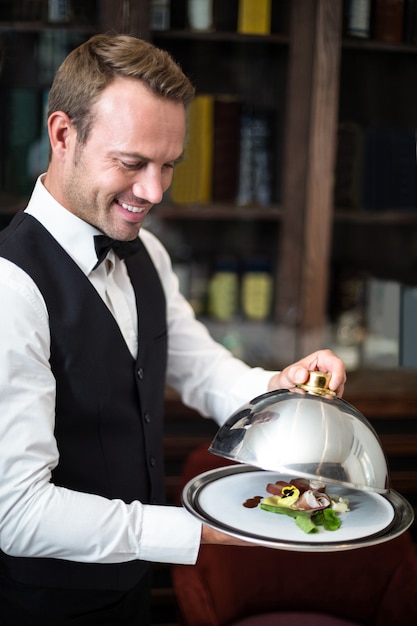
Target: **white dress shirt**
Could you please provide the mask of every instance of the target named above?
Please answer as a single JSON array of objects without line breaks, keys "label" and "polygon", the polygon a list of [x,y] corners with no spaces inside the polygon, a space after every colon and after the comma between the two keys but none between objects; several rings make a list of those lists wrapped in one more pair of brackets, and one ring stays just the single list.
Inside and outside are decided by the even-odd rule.
[{"label": "white dress shirt", "polygon": [[[200,523],[181,507],[146,505],[136,501],[130,504],[56,486],[50,482],[51,472],[59,462],[59,454],[54,436],[55,406],[55,381],[49,364],[50,340],[47,308],[39,289],[24,271],[6,259],[0,259],[0,549],[11,556],[60,558],[84,562],[113,563],[139,559],[171,563],[195,563],[202,533]],[[178,290],[178,281],[172,270],[169,256],[161,244],[151,233],[142,228],[140,235],[158,271],[167,300],[168,344],[167,383],[179,391],[184,402],[206,416],[212,416],[220,425],[237,408],[252,397],[265,392],[272,373],[258,368],[251,369],[211,339],[205,327],[196,320],[190,307]],[[41,222],[78,265],[105,300],[106,271],[104,262],[93,272],[97,260],[92,237],[100,232],[65,209],[50,196],[39,178],[26,211]],[[108,257],[117,269],[117,280],[122,282],[130,315],[125,321],[124,333],[133,355],[137,349],[137,320],[134,294],[124,263],[111,252]]]}]

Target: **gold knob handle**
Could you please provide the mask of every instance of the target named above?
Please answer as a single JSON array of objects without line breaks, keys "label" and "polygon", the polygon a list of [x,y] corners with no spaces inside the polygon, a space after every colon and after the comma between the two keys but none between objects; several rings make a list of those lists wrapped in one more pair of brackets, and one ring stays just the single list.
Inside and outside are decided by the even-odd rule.
[{"label": "gold knob handle", "polygon": [[331,376],[322,372],[316,371],[309,371],[309,377],[308,381],[304,384],[297,385],[297,387],[306,391],[314,395],[325,396],[336,396],[335,392],[329,389],[328,387]]}]

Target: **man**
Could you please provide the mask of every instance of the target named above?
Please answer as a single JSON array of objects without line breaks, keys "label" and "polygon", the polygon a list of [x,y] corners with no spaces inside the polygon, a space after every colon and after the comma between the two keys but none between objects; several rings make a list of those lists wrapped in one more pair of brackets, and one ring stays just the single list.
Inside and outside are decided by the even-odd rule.
[{"label": "man", "polygon": [[[211,339],[179,292],[166,251],[141,224],[169,186],[175,165],[183,155],[186,126],[186,108],[193,95],[193,87],[167,54],[134,37],[97,35],[72,52],[59,69],[50,92],[48,118],[51,157],[47,172],[37,182],[28,206],[0,236],[0,346],[0,623],[9,626],[78,624],[149,624],[149,561],[195,563],[200,543],[232,543],[236,540],[203,526],[181,508],[163,506],[162,412],[165,382],[177,389],[185,402],[221,424],[233,410],[251,397],[275,388],[290,387],[307,379],[309,368],[331,372],[330,387],[341,394],[345,380],[344,364],[329,351],[320,351],[277,373],[247,367]],[[103,234],[120,242],[133,242],[134,250],[112,249],[99,237]]]}]

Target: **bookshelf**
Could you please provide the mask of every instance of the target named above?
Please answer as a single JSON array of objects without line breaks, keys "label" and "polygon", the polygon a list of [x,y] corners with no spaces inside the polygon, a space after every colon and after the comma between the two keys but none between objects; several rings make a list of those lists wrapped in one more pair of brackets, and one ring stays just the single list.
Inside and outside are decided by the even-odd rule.
[{"label": "bookshelf", "polygon": [[[45,33],[60,44],[74,45],[94,32],[105,31],[129,32],[149,39],[172,52],[196,85],[197,93],[238,98],[246,107],[267,110],[273,117],[271,136],[274,148],[271,198],[263,207],[255,199],[242,206],[228,200],[175,204],[168,198],[152,212],[149,227],[155,228],[180,266],[205,257],[213,265],[217,254],[237,256],[240,264],[249,257],[268,259],[274,283],[274,296],[269,315],[260,328],[239,316],[232,322],[246,337],[268,334],[275,325],[281,329],[269,346],[276,355],[275,364],[268,353],[265,363],[280,366],[326,344],[325,326],[337,298],[333,291],[340,267],[354,273],[415,284],[417,211],[393,206],[383,211],[364,210],[362,206],[347,206],[334,195],[338,182],[339,131],[343,121],[364,125],[373,120],[396,125],[400,120],[413,127],[417,109],[415,90],[415,62],[417,51],[409,27],[406,41],[388,43],[374,39],[371,28],[369,38],[346,37],[346,11],[350,2],[339,0],[283,0],[272,2],[271,31],[265,35],[236,32],[238,0],[214,1],[215,28],[208,31],[192,31],[187,25],[186,0],[173,1],[168,30],[151,30],[151,2],[98,0],[86,2],[72,1],[73,12],[69,23],[52,24],[32,14],[30,18],[23,12],[47,4],[40,1],[16,2],[0,1],[0,35],[4,61],[0,78],[2,119],[7,121],[6,98],[11,88],[25,89],[38,101],[34,108],[38,134],[42,115],[42,94],[59,59],[55,59],[44,78],[39,76],[38,46]],[[11,125],[4,122],[0,131],[2,180],[0,195],[0,221],[5,224],[10,214],[23,207],[31,186],[28,180],[11,186],[3,170],[14,172],[20,169],[4,162],[14,152],[7,149]],[[223,325],[208,319],[215,332],[223,333]]]},{"label": "bookshelf", "polygon": [[[415,68],[417,48],[415,44],[416,6],[414,1],[391,3],[384,1],[373,4],[367,37],[351,37],[347,31],[345,21],[340,42],[341,53],[336,166],[335,170],[334,211],[331,252],[330,280],[336,292],[340,276],[345,273],[369,290],[372,281],[376,280],[382,285],[397,286],[400,292],[404,287],[414,287],[417,283],[415,250],[417,234],[417,174],[415,164],[415,132],[417,127],[416,96],[413,86],[416,72]],[[388,6],[402,12],[402,28],[396,27],[395,37],[387,37],[378,30],[376,9],[385,11]],[[360,315],[369,315],[369,307],[359,302],[357,308]],[[401,316],[402,301],[401,295],[397,304]],[[344,16],[349,8],[349,2],[344,2]],[[392,28],[394,22],[391,18],[386,24]]]},{"label": "bookshelf", "polygon": [[[232,59],[235,69],[241,60],[230,52],[233,48],[250,47],[255,58],[257,46],[263,46],[272,55],[275,72],[281,79],[280,87],[270,96],[255,87],[246,98],[275,98],[275,110],[282,114],[282,129],[276,139],[281,151],[275,174],[280,186],[269,208],[234,206],[230,204],[212,203],[201,205],[166,205],[156,212],[174,228],[176,219],[191,233],[191,222],[203,220],[220,222],[222,229],[228,220],[257,222],[264,220],[270,223],[273,234],[266,245],[274,256],[274,273],[276,292],[272,321],[284,330],[274,349],[283,363],[324,345],[326,340],[325,325],[337,305],[338,295],[332,292],[342,271],[366,281],[368,277],[415,285],[417,217],[416,207],[405,200],[394,201],[382,211],[370,210],[359,197],[356,207],[347,207],[336,195],[340,175],[337,159],[343,147],[340,141],[340,127],[346,121],[364,125],[382,122],[414,129],[417,106],[415,91],[415,58],[417,47],[412,41],[412,24],[407,22],[402,41],[385,41],[375,38],[373,23],[376,14],[372,11],[368,38],[349,38],[346,33],[346,15],[350,2],[322,0],[314,3],[295,0],[288,4],[290,19],[286,22],[287,30],[263,36],[252,36],[226,31],[193,32],[175,23],[173,30],[152,33],[156,43],[168,48],[184,63],[192,76],[198,77],[198,54],[193,55],[191,66],[187,67],[187,52],[216,45],[224,58]],[[221,70],[216,72],[214,85],[206,73],[201,82],[205,89],[215,91],[224,80]],[[219,62],[216,55],[205,54],[218,69]],[[408,2],[406,19],[411,20],[413,2]],[[208,72],[203,60],[200,70]],[[245,327],[245,333],[256,332]]]},{"label": "bookshelf", "polygon": [[[288,319],[288,311],[301,310],[312,294],[314,301],[323,300],[320,306],[313,306],[320,327],[324,319],[325,278],[320,291],[311,283],[301,296],[293,291],[293,285],[301,282],[304,263],[304,234],[295,230],[287,237],[293,221],[304,223],[304,197],[299,192],[307,175],[308,163],[299,164],[304,150],[304,133],[309,133],[309,110],[312,104],[309,82],[302,83],[311,68],[311,47],[305,52],[305,38],[317,20],[317,8],[304,0],[273,2],[271,32],[266,35],[238,33],[234,24],[238,2],[234,0],[226,5],[235,15],[224,15],[224,3],[215,2],[215,17],[220,28],[207,32],[189,30],[186,20],[186,1],[176,0],[169,31],[150,31],[150,2],[101,0],[96,2],[72,2],[73,12],[69,23],[51,24],[32,14],[30,20],[24,13],[25,7],[45,4],[40,2],[0,3],[0,29],[6,54],[23,48],[30,63],[17,63],[17,53],[11,60],[9,72],[6,64],[1,78],[0,87],[4,94],[11,88],[24,89],[38,102],[31,125],[39,134],[42,123],[42,96],[59,62],[59,54],[55,54],[45,76],[40,76],[34,53],[45,36],[57,42],[57,46],[71,47],[94,32],[110,30],[133,33],[153,40],[173,53],[196,84],[197,92],[238,96],[247,107],[267,110],[273,119],[272,141],[274,148],[271,197],[264,207],[255,200],[243,206],[223,201],[201,205],[174,206],[168,202],[157,208],[152,219],[159,231],[174,230],[167,244],[175,237],[192,242],[195,248],[209,254],[213,258],[219,246],[219,231],[223,247],[221,254],[229,255],[228,242],[232,242],[231,252],[244,260],[247,256],[267,258],[274,280],[274,298],[262,333],[278,321],[288,329],[272,348],[283,362],[294,359],[299,350],[305,352],[306,347],[298,345],[305,319]],[[30,176],[25,180],[14,181],[12,174],[18,170],[14,160],[10,164],[2,162],[2,184],[0,198],[0,213],[4,221],[22,206],[31,188]],[[258,327],[239,320],[244,335],[259,333]],[[0,140],[3,146],[10,138],[9,133],[3,131]],[[286,254],[286,237],[291,245],[290,260]],[[38,136],[27,138],[27,150]],[[82,19],[78,19],[76,8],[83,7]],[[13,151],[6,149],[1,152],[12,159]],[[272,366],[273,357],[269,354],[264,361]],[[211,231],[212,242],[206,241]],[[331,124],[325,132],[331,134]],[[334,13],[332,2],[330,13]]]},{"label": "bookshelf", "polygon": [[[241,285],[247,259],[266,260],[271,272],[275,277],[277,262],[276,253],[282,216],[280,155],[284,118],[286,73],[288,54],[288,32],[278,31],[266,36],[236,33],[236,29],[195,32],[188,28],[185,9],[176,19],[176,29],[152,32],[153,41],[158,45],[169,50],[180,63],[195,85],[197,98],[212,99],[215,115],[218,102],[222,105],[226,120],[219,132],[214,131],[214,151],[218,135],[222,141],[220,173],[231,173],[238,160],[240,129],[236,127],[245,111],[266,111],[272,123],[274,142],[274,159],[270,199],[265,203],[254,195],[241,202],[236,201],[239,195],[239,181],[234,189],[218,187],[217,198],[214,184],[209,198],[185,198],[184,202],[178,201],[178,188],[174,177],[173,191],[162,204],[153,211],[149,228],[154,228],[168,248],[175,263],[189,273],[188,282],[206,280],[205,300],[195,307],[216,338],[230,347],[230,332],[222,321],[209,316],[210,283],[218,263],[226,259],[237,265],[238,280]],[[249,323],[242,312],[243,308],[239,303],[236,316],[232,319],[234,352],[251,361],[248,338],[259,335],[259,325]],[[273,314],[271,302],[261,333],[271,324]],[[186,181],[197,179],[196,173],[187,171],[180,177]],[[208,143],[205,137],[198,137],[198,145],[208,151]],[[215,155],[212,175],[215,182],[217,172]],[[263,362],[271,362],[274,357],[264,355]],[[193,293],[186,293],[191,301],[195,300]],[[231,160],[226,154],[231,149]]]}]

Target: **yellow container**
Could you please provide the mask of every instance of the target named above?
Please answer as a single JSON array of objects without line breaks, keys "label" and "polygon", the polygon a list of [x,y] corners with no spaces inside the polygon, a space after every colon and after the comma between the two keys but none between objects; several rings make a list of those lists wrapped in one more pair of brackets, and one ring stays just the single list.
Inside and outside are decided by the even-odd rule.
[{"label": "yellow container", "polygon": [[209,315],[218,320],[225,321],[231,320],[237,313],[239,298],[239,283],[237,271],[233,266],[227,263],[219,266],[211,277],[209,284]]},{"label": "yellow container", "polygon": [[256,321],[263,321],[270,315],[272,303],[273,281],[271,273],[259,271],[249,271],[243,276],[242,285],[242,309],[246,318]]}]

